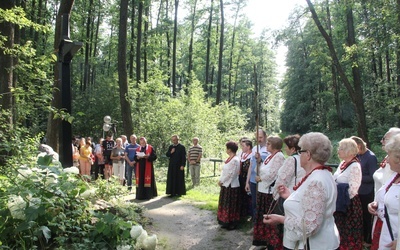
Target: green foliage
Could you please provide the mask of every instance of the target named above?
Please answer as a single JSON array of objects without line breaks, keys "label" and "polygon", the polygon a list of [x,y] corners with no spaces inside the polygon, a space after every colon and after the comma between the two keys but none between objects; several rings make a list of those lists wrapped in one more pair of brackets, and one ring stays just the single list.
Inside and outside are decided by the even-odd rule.
[{"label": "green foliage", "polygon": [[[134,245],[135,241],[130,237],[130,228],[140,220],[142,209],[134,204],[129,204],[119,199],[125,193],[119,188],[111,188],[118,185],[104,181],[100,181],[92,184],[88,183],[77,174],[78,169],[73,167],[64,169],[57,163],[52,163],[52,156],[39,157],[36,164],[32,156],[28,154],[24,156],[30,160],[24,165],[10,165],[10,170],[1,172],[0,185],[0,219],[4,222],[0,226],[0,241],[2,245],[11,249],[45,249],[49,248],[64,249],[114,249],[120,245]],[[102,200],[102,206],[97,203]]]},{"label": "green foliage", "polygon": [[50,27],[43,26],[33,22],[26,17],[26,14],[24,10],[20,7],[15,7],[11,9],[0,9],[0,23],[7,22],[13,23],[14,24],[18,24],[21,28],[24,27],[31,27],[35,29],[37,31],[48,32],[50,29]]},{"label": "green foliage", "polygon": [[200,142],[204,149],[204,157],[221,157],[221,153],[224,152],[224,146],[227,140],[238,140],[241,136],[243,132],[246,120],[242,112],[238,108],[226,103],[213,107],[210,101],[205,100],[203,91],[198,81],[194,80],[190,85],[188,89],[188,95],[183,91],[180,92],[179,98],[170,97],[169,90],[165,87],[160,79],[153,79],[146,83],[141,83],[138,88],[133,90],[132,100],[135,114],[133,113],[135,129],[134,133],[139,136],[145,136],[150,144],[154,146],[158,155],[163,155],[170,143],[170,137],[174,134],[178,134],[183,144],[188,146],[191,142],[191,139],[195,136],[200,137]]},{"label": "green foliage", "polygon": [[[395,11],[398,6],[393,2],[373,2],[369,3],[339,2],[328,2],[315,3],[316,10],[321,20],[329,20],[329,25],[323,26],[330,35],[340,61],[350,82],[354,82],[352,71],[355,67],[361,72],[362,92],[357,94],[363,95],[369,140],[372,146],[380,144],[378,140],[388,128],[399,124],[398,107],[398,77],[391,77],[391,72],[400,70],[393,63],[398,57],[398,42],[391,34],[398,33],[399,24],[394,22],[399,17]],[[291,133],[305,133],[311,131],[320,131],[325,133],[335,140],[357,134],[357,123],[355,107],[350,98],[349,94],[332,62],[326,43],[317,29],[310,15],[304,15],[304,10],[298,9],[291,16],[292,21],[290,26],[280,32],[278,39],[285,42],[288,48],[287,63],[288,68],[282,85],[284,102],[281,117],[281,127],[284,132]],[[351,47],[347,45],[347,23],[345,11],[348,7],[352,7],[355,27],[356,44]],[[388,45],[396,43],[395,48]],[[329,7],[329,17],[326,11]]]}]

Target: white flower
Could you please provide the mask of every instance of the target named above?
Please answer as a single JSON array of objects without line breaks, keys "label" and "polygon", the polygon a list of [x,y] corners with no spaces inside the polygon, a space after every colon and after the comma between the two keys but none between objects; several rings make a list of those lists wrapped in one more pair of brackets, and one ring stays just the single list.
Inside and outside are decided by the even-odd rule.
[{"label": "white flower", "polygon": [[144,243],[143,245],[145,239],[148,237],[147,231],[145,230],[143,230],[141,234],[136,240],[136,247],[137,249],[141,249],[144,247]]},{"label": "white flower", "polygon": [[21,196],[11,195],[10,194],[9,199],[7,205],[8,209],[9,209],[12,216],[15,219],[25,220],[25,213],[26,203]]},{"label": "white flower", "polygon": [[81,197],[86,199],[91,197],[95,195],[96,191],[96,189],[88,189],[86,190],[82,193],[80,195]]},{"label": "white flower", "polygon": [[76,167],[71,167],[67,168],[65,168],[62,170],[66,173],[77,174],[79,174],[79,169]]},{"label": "white flower", "polygon": [[140,225],[135,225],[131,227],[130,233],[131,237],[136,240],[141,234],[143,230],[142,226]]},{"label": "white flower", "polygon": [[158,242],[157,236],[154,233],[153,235],[146,237],[143,241],[143,249],[146,250],[155,250]]}]

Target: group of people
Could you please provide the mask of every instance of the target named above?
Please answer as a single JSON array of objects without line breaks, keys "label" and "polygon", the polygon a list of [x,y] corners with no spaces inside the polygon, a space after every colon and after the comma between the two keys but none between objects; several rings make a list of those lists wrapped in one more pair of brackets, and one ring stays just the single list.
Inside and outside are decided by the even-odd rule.
[{"label": "group of people", "polygon": [[[378,167],[376,157],[361,138],[354,136],[343,139],[339,142],[337,153],[341,161],[334,173],[327,163],[331,156],[333,148],[330,140],[326,135],[316,132],[308,133],[302,136],[290,135],[283,139],[276,136],[267,136],[264,130],[260,130],[256,132],[257,145],[252,148],[252,143],[248,138],[244,138],[238,143],[230,141],[225,144],[228,157],[223,166],[218,184],[221,186],[217,216],[219,224],[224,228],[235,229],[243,216],[252,216],[253,228],[253,246],[264,246],[268,249],[362,249],[383,250],[396,249],[399,228],[400,160],[400,128],[391,128],[381,140],[382,147],[388,154]],[[282,152],[283,144],[287,158]],[[238,154],[239,145],[243,151]]]},{"label": "group of people", "polygon": [[[92,171],[95,179],[100,176],[107,180],[113,175],[118,177],[121,185],[128,185],[128,190],[132,190],[132,179],[135,178],[136,188],[136,199],[141,200],[146,200],[157,196],[157,190],[154,172],[154,167],[153,162],[158,158],[155,149],[148,143],[145,137],[139,137],[139,145],[137,142],[137,137],[134,133],[130,137],[130,143],[127,142],[127,137],[122,135],[114,141],[112,134],[108,134],[105,139],[100,139],[98,144],[93,146],[90,138],[82,138],[78,140],[78,145],[75,145],[75,139],[73,139],[72,147],[74,163],[80,169],[80,174],[86,178],[90,178]],[[172,143],[169,147],[166,155],[169,159],[166,190],[166,193],[172,197],[186,195],[185,176],[185,172],[186,162],[188,158],[193,187],[199,185],[200,181],[200,161],[202,157],[202,148],[199,144],[199,138],[193,138],[193,146],[190,147],[187,155],[185,146],[180,143],[178,135],[174,135],[170,138]]]}]

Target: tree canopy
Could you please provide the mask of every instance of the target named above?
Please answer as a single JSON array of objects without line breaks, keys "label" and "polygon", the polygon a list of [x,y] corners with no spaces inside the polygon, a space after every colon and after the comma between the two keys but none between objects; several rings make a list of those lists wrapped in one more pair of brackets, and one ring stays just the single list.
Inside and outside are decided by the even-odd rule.
[{"label": "tree canopy", "polygon": [[[255,35],[252,29],[253,25],[242,11],[247,0],[206,1],[202,0],[81,0],[35,0],[19,1],[7,0],[0,3],[0,40],[1,118],[2,136],[6,142],[2,142],[2,160],[13,153],[13,143],[22,135],[46,134],[47,142],[57,150],[59,143],[59,120],[64,119],[72,122],[73,135],[100,138],[103,133],[103,116],[110,115],[117,127],[117,135],[134,133],[148,137],[149,141],[161,150],[165,149],[172,134],[179,134],[187,142],[195,135],[207,140],[210,156],[220,154],[224,140],[237,139],[255,128],[257,110],[259,125],[271,133],[305,133],[311,131],[321,131],[338,138],[357,134],[373,144],[389,127],[399,126],[398,101],[400,78],[400,53],[399,42],[400,18],[399,3],[392,1],[307,1],[308,7],[299,7],[292,12],[284,29],[277,31],[266,30],[260,35]],[[58,16],[70,9],[70,38],[84,44],[72,61],[72,111],[69,115],[60,108],[60,90],[56,56]],[[287,69],[282,81],[278,81],[275,44],[283,44],[289,49],[286,58]]]}]

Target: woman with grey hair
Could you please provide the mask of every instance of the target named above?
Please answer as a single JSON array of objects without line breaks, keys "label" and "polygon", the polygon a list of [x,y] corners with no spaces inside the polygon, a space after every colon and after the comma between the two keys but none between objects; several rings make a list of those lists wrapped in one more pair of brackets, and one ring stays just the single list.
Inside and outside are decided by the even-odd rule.
[{"label": "woman with grey hair", "polygon": [[264,223],[271,224],[284,223],[284,236],[283,241],[284,249],[303,249],[303,246],[307,245],[309,249],[315,249],[324,246],[324,249],[329,250],[337,249],[339,246],[339,234],[335,224],[333,214],[336,208],[337,188],[329,167],[324,166],[331,156],[332,146],[328,137],[321,133],[316,132],[312,132],[304,135],[300,138],[299,145],[302,149],[297,152],[300,154],[300,166],[304,168],[306,174],[300,182],[294,187],[294,191],[290,194],[290,190],[285,186],[279,186],[279,193],[282,198],[286,199],[284,203],[285,215],[268,214],[264,215]]},{"label": "woman with grey hair", "polygon": [[385,145],[385,149],[388,154],[387,160],[390,165],[390,167],[394,172],[387,182],[376,192],[375,201],[369,204],[368,208],[371,214],[378,216],[383,223],[380,234],[378,250],[392,250],[396,249],[396,244],[398,235],[399,225],[398,219],[399,207],[400,179],[400,134],[392,137]]},{"label": "woman with grey hair", "polygon": [[[379,168],[374,172],[373,177],[375,184],[375,193],[387,182],[394,173],[391,169],[390,165],[387,160],[387,155],[382,161]],[[377,250],[379,245],[381,229],[383,223],[381,219],[377,216],[375,216],[373,221],[372,232],[372,243],[371,250]],[[400,128],[392,127],[385,134],[380,141],[382,145],[382,149],[385,150],[386,143],[393,137],[398,134],[400,134]],[[379,211],[378,213],[383,213],[383,211]],[[376,193],[375,196],[376,198]]]}]

